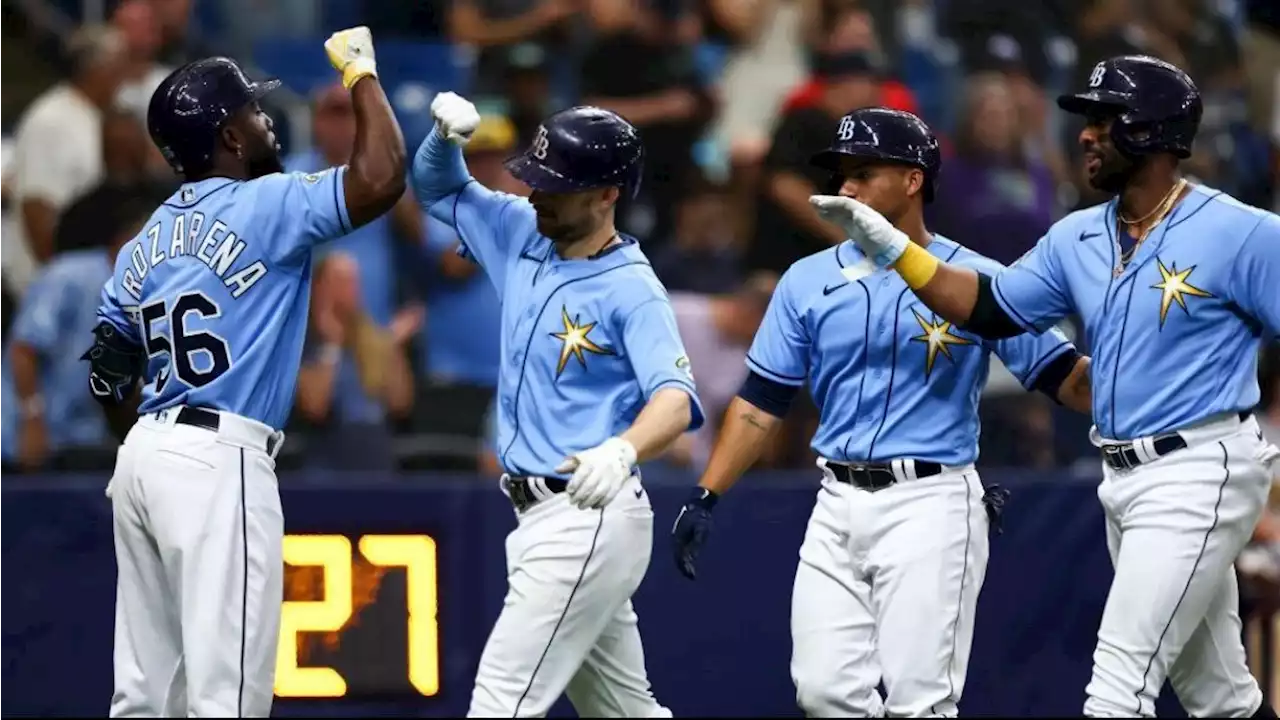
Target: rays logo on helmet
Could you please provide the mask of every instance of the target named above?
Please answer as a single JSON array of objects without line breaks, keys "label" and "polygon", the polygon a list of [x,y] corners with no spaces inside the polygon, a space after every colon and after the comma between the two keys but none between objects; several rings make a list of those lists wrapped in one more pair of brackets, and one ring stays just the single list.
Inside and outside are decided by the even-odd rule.
[{"label": "rays logo on helmet", "polygon": [[836,133],[838,140],[847,142],[854,137],[855,127],[855,122],[851,116],[846,116],[841,118],[839,126]]},{"label": "rays logo on helmet", "polygon": [[549,141],[545,127],[539,126],[532,143],[530,153],[537,160],[546,160],[549,145]]},{"label": "rays logo on helmet", "polygon": [[1088,82],[1088,86],[1091,88],[1096,88],[1101,86],[1105,76],[1106,70],[1105,62],[1100,62],[1096,64],[1091,73]]}]

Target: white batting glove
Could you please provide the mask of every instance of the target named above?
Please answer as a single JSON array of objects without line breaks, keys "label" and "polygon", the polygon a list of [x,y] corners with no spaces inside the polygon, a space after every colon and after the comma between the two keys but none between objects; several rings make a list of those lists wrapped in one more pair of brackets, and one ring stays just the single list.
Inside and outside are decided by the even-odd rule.
[{"label": "white batting glove", "polygon": [[333,67],[341,73],[344,87],[349,89],[361,78],[367,76],[377,77],[374,48],[370,30],[365,25],[333,33],[324,43],[326,53]]},{"label": "white batting glove", "polygon": [[558,473],[573,472],[566,489],[570,502],[581,509],[593,509],[602,508],[614,498],[631,475],[637,459],[637,451],[630,442],[618,437],[612,437],[599,445],[567,458],[555,469]]},{"label": "white batting glove", "polygon": [[900,257],[910,242],[907,235],[895,227],[877,211],[853,198],[841,196],[816,195],[810,197],[810,202],[823,219],[840,227],[849,239],[853,241],[881,268],[890,266]]},{"label": "white batting glove", "polygon": [[431,105],[431,113],[436,122],[441,134],[459,146],[465,145],[480,122],[480,116],[474,104],[453,92],[442,92],[435,97]]}]

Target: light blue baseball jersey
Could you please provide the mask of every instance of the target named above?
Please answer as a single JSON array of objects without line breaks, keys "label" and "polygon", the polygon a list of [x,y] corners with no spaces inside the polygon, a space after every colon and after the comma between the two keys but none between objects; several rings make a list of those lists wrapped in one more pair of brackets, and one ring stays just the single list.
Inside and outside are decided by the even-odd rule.
[{"label": "light blue baseball jersey", "polygon": [[[81,359],[89,333],[95,328],[99,294],[104,280],[111,276],[112,264],[106,249],[95,248],[68,252],[57,256],[41,269],[24,294],[16,317],[5,339],[7,354],[15,341],[36,349],[40,359],[39,389],[45,402],[45,424],[52,450],[104,444],[108,438],[105,419],[98,405],[84,388],[85,367]],[[3,373],[3,457],[16,457],[21,422],[20,405],[12,377],[12,363],[5,362]]]},{"label": "light blue baseball jersey", "polygon": [[[391,216],[388,212],[324,247],[323,253],[338,251],[345,252],[355,259],[359,273],[361,298],[364,311],[375,321],[384,327],[390,324],[396,310],[397,268],[396,248],[398,241],[392,228]],[[319,173],[329,167],[318,151],[312,150],[289,156],[284,163],[287,172]]]},{"label": "light blue baseball jersey", "polygon": [[464,279],[449,278],[439,271],[441,257],[446,253],[453,253],[458,246],[457,234],[443,222],[429,216],[426,220],[426,236],[423,247],[428,324],[420,337],[425,374],[431,378],[456,382],[460,381],[483,387],[495,388],[499,374],[501,311],[499,300],[492,285],[479,271]]},{"label": "light blue baseball jersey", "polygon": [[460,251],[480,264],[497,291],[501,304],[501,357],[497,399],[498,459],[507,472],[556,477],[554,469],[570,454],[593,447],[627,429],[656,390],[668,387],[682,388],[692,398],[692,430],[703,423],[703,413],[667,294],[635,241],[627,238],[592,258],[565,260],[557,256],[552,242],[536,231],[536,214],[527,199],[486,189],[468,174],[460,149],[432,130],[413,159],[412,183],[418,199],[433,217],[455,229],[462,244]]},{"label": "light blue baseball jersey", "polygon": [[1008,315],[1029,332],[1040,332],[1071,312],[1082,317],[1092,352],[1091,372],[1094,422],[1103,438],[1130,440],[1189,426],[1216,414],[1249,410],[1258,403],[1257,360],[1262,336],[1280,330],[1280,217],[1245,205],[1213,188],[1198,186],[1147,236],[1126,268],[1118,274],[1117,201],[1075,212],[1055,224],[1028,254],[993,278],[993,294]]},{"label": "light blue baseball jersey", "polygon": [[[1040,372],[1056,358],[1074,349],[1064,335],[1055,330],[1039,338],[1027,335],[991,342],[953,327],[927,309],[894,271],[879,271],[865,276],[854,268],[865,257],[853,242],[846,242],[797,261],[781,279],[746,358],[749,369],[767,379],[790,386],[806,384],[820,411],[820,422],[810,447],[821,456],[836,461],[877,462],[906,458],[956,466],[974,462],[978,456],[978,402],[988,374],[990,353],[994,352],[1024,387],[1031,388]],[[941,260],[990,273],[1002,266],[937,234],[926,249]]]},{"label": "light blue baseball jersey", "polygon": [[103,288],[99,316],[142,345],[148,356],[140,414],[184,404],[231,412],[280,429],[291,411],[308,318],[313,247],[352,230],[343,191],[344,167],[313,174],[279,173],[249,181],[215,178],[185,184],[152,214],[143,231],[120,251],[113,276]]}]

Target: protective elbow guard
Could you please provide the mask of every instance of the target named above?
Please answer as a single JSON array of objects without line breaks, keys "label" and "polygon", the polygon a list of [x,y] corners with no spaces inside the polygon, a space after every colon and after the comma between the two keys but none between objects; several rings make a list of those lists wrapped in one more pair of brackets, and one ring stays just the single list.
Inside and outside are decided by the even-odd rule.
[{"label": "protective elbow guard", "polygon": [[89,387],[92,396],[101,404],[110,406],[122,404],[132,393],[137,381],[142,376],[145,354],[143,348],[125,337],[110,323],[102,322],[94,329],[94,343],[80,358],[90,362]]}]

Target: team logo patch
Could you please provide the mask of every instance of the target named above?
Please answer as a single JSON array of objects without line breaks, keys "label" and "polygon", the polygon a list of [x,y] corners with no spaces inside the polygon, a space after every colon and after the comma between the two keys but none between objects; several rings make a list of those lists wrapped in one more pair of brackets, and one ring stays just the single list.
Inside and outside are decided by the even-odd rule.
[{"label": "team logo patch", "polygon": [[973,345],[975,341],[951,333],[952,323],[948,321],[939,321],[935,315],[931,320],[927,320],[912,307],[913,315],[923,331],[922,335],[912,337],[911,341],[927,343],[927,350],[925,364],[925,375],[927,380],[930,376],[939,352],[954,364],[955,360],[949,348],[953,345]]},{"label": "team logo patch", "polygon": [[1191,284],[1189,278],[1196,268],[1194,265],[1180,272],[1174,262],[1168,267],[1157,257],[1158,270],[1162,278],[1161,282],[1152,285],[1150,289],[1156,289],[1161,291],[1160,315],[1160,329],[1163,329],[1171,305],[1175,303],[1189,316],[1189,312],[1186,302],[1186,296],[1205,298],[1214,298],[1212,294]]},{"label": "team logo patch", "polygon": [[684,373],[691,381],[693,378],[693,374],[691,368],[691,364],[687,356],[683,355],[677,359],[675,363],[676,368]]},{"label": "team logo patch", "polygon": [[556,373],[557,379],[562,374],[571,356],[575,358],[583,369],[587,369],[586,353],[598,355],[615,355],[614,351],[598,345],[588,336],[596,326],[596,322],[580,324],[580,315],[570,318],[566,307],[562,306],[562,320],[564,332],[549,334],[562,342]]}]

